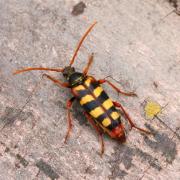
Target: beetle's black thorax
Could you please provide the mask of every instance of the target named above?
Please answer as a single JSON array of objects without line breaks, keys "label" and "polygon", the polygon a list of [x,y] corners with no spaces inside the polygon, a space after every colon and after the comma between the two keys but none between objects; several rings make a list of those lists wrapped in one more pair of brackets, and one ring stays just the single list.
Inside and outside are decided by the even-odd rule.
[{"label": "beetle's black thorax", "polygon": [[78,72],[73,72],[75,73],[71,74],[68,80],[71,87],[73,87],[77,86],[81,84],[83,84],[85,77],[82,73]]},{"label": "beetle's black thorax", "polygon": [[69,83],[70,85],[70,87],[74,87],[79,85],[83,83],[85,78],[84,74],[79,72],[76,72],[74,67],[68,66],[66,67],[65,67],[63,71],[63,75]]}]

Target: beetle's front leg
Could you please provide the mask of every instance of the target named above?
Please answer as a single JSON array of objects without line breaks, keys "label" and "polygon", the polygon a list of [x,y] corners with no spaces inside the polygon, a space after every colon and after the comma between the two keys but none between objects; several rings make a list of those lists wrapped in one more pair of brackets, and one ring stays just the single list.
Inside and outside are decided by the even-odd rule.
[{"label": "beetle's front leg", "polygon": [[70,88],[69,83],[63,82],[62,82],[59,80],[58,80],[51,76],[47,74],[43,74],[42,76],[44,77],[44,76],[48,78],[48,79],[52,81],[57,85],[61,87],[63,87]]},{"label": "beetle's front leg", "polygon": [[72,128],[72,123],[71,114],[70,110],[73,102],[75,99],[75,97],[73,97],[67,101],[66,105],[67,109],[67,113],[68,117],[67,116],[68,120],[67,118],[68,122],[68,127],[64,142],[65,143],[66,143],[69,136],[70,132]]},{"label": "beetle's front leg", "polygon": [[84,70],[83,69],[83,74],[86,75],[87,75],[89,69],[93,61],[94,54],[92,53],[89,57],[88,63]]},{"label": "beetle's front leg", "polygon": [[119,93],[124,95],[127,96],[136,96],[138,95],[133,92],[124,92],[122,91],[112,83],[109,81],[105,79],[101,79],[97,81],[101,84],[102,84],[106,82],[107,83],[115,90]]}]

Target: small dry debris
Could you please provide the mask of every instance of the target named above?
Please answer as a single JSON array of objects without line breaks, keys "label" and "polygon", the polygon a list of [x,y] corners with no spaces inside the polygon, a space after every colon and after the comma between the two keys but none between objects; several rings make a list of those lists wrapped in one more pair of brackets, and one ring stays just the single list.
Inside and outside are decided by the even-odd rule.
[{"label": "small dry debris", "polygon": [[168,1],[175,9],[175,11],[174,12],[178,15],[180,15],[180,0],[168,0]]},{"label": "small dry debris", "polygon": [[76,16],[81,14],[85,11],[84,10],[86,7],[85,3],[81,1],[82,2],[80,2],[74,6],[72,11],[72,15]]}]

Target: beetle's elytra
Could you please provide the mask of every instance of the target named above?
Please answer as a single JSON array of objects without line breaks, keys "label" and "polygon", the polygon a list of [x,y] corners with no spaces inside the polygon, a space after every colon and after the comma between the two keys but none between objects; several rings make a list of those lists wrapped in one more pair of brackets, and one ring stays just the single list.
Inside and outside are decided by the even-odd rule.
[{"label": "beetle's elytra", "polygon": [[101,155],[104,151],[103,133],[107,133],[111,138],[124,142],[126,140],[124,127],[121,121],[121,115],[117,108],[120,108],[123,113],[125,117],[129,122],[131,126],[141,131],[147,133],[151,133],[148,131],[140,128],[135,125],[132,121],[128,114],[120,103],[111,100],[107,94],[102,87],[101,84],[108,83],[113,89],[122,94],[128,96],[137,96],[133,93],[127,93],[122,91],[108,80],[104,79],[97,80],[93,77],[87,75],[88,71],[93,60],[93,53],[89,58],[87,66],[84,68],[83,72],[76,72],[74,67],[72,67],[78,52],[84,40],[95,25],[96,23],[95,21],[88,29],[83,36],[80,41],[71,60],[69,65],[66,67],[61,69],[53,68],[33,67],[25,68],[20,70],[16,70],[14,74],[18,74],[23,72],[35,70],[52,71],[61,72],[67,81],[68,82],[62,82],[47,74],[42,75],[46,77],[52,81],[59,86],[71,89],[73,97],[67,101],[68,121],[68,129],[65,138],[65,142],[66,142],[70,132],[72,128],[72,121],[70,113],[70,109],[74,100],[78,100],[80,104],[84,110],[84,114],[89,122],[95,129],[99,135],[101,142]]}]

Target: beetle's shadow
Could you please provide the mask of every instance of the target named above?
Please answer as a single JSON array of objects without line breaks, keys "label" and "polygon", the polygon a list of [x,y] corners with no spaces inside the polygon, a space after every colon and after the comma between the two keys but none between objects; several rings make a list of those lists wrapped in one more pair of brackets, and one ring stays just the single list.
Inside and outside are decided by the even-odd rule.
[{"label": "beetle's shadow", "polygon": [[89,126],[91,124],[89,124],[87,119],[86,118],[84,114],[84,110],[80,105],[80,104],[77,100],[73,103],[72,110],[72,116],[75,117],[73,118],[77,120],[80,125],[85,125]]}]

